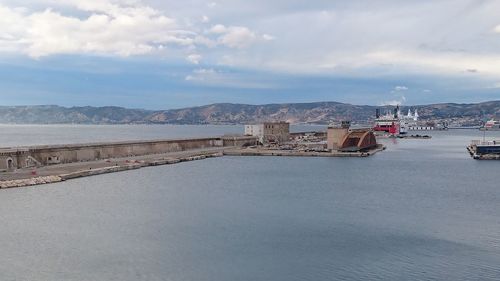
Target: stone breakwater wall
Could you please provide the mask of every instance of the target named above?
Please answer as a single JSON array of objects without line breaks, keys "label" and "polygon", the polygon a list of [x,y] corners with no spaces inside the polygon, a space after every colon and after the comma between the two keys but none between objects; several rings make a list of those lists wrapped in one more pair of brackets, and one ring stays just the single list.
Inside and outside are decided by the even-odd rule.
[{"label": "stone breakwater wall", "polygon": [[82,144],[54,145],[9,148],[0,148],[0,170],[9,171],[22,168],[39,167],[54,164],[61,164],[123,157],[138,156],[201,149],[219,147],[252,145],[257,143],[256,137],[236,136],[230,137],[220,137],[185,139],[160,140],[138,141],[130,141]]},{"label": "stone breakwater wall", "polygon": [[207,159],[207,158],[220,157],[224,155],[221,153],[204,153],[204,154],[185,156],[177,158],[159,159],[153,159],[149,161],[141,161],[125,165],[111,166],[101,168],[81,170],[74,172],[64,174],[47,176],[43,176],[16,180],[0,181],[0,189],[23,187],[45,184],[54,183],[84,177],[99,175],[130,170],[139,169],[144,167],[174,164],[183,162]]},{"label": "stone breakwater wall", "polygon": [[249,149],[237,148],[225,150],[223,153],[224,155],[233,156],[277,156],[300,157],[368,157],[373,155],[378,152],[385,150],[384,146],[379,144],[375,147],[369,150],[361,152],[343,152],[339,151],[327,152],[304,151],[290,150],[268,149],[259,149],[251,148]]}]

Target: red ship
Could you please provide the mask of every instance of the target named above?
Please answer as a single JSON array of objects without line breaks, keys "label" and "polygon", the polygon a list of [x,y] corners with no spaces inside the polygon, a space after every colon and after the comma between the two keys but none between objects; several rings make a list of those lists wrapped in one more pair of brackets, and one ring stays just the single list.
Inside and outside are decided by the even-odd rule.
[{"label": "red ship", "polygon": [[380,111],[378,108],[376,111],[376,116],[375,123],[373,129],[375,131],[379,131],[388,133],[394,135],[396,135],[400,133],[400,122],[398,114],[399,114],[399,106],[395,108],[393,113],[388,112],[388,113],[384,115],[380,115]]}]

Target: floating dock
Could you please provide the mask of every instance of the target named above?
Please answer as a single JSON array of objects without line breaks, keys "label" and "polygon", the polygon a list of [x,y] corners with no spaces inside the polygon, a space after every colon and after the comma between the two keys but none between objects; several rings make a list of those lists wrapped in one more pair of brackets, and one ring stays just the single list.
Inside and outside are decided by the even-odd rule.
[{"label": "floating dock", "polygon": [[500,160],[500,141],[496,140],[490,141],[485,141],[473,140],[469,146],[467,146],[467,150],[473,159],[482,160]]}]

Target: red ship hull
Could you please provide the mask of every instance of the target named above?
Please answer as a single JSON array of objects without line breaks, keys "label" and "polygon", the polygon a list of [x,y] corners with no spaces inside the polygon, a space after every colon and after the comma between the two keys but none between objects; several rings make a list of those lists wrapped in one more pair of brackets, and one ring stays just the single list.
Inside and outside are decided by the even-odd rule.
[{"label": "red ship hull", "polygon": [[395,123],[397,122],[393,122],[389,125],[384,125],[376,124],[373,128],[374,131],[380,131],[385,132],[391,134],[398,134],[399,132],[399,124]]}]

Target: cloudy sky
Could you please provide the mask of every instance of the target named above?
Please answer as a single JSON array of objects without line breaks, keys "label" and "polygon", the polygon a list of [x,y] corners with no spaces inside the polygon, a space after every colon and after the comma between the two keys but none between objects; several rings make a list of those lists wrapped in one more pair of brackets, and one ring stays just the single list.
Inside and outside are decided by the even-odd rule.
[{"label": "cloudy sky", "polygon": [[95,105],[114,105],[139,108],[163,109],[222,102],[261,104],[279,102],[335,101],[374,105],[400,103],[407,105],[442,102],[475,102],[500,99],[500,0],[275,0],[182,0],[0,0],[0,105],[53,104],[68,106]]}]

